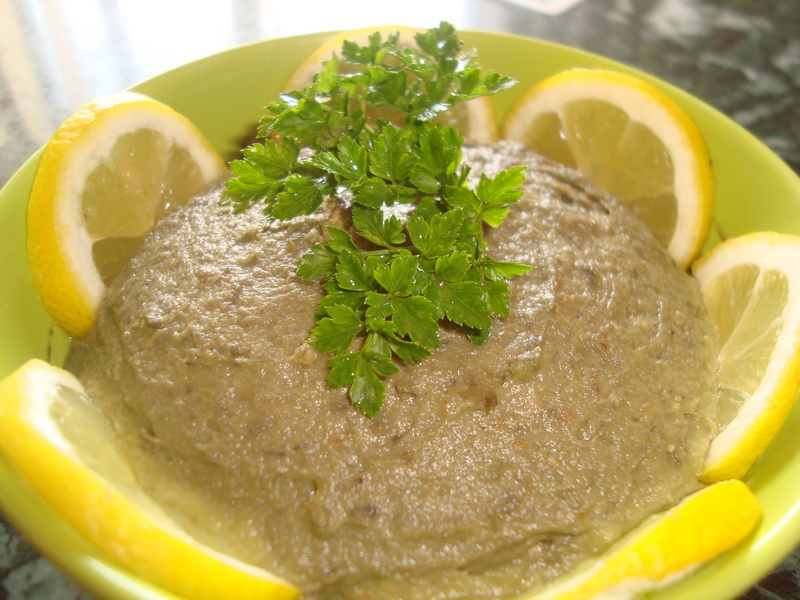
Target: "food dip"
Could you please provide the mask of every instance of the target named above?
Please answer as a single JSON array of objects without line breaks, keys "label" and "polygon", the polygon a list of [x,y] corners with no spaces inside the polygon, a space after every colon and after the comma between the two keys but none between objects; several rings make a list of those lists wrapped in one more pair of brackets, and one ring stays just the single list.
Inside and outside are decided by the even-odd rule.
[{"label": "food dip", "polygon": [[287,577],[312,599],[437,599],[506,597],[552,579],[598,553],[652,513],[666,509],[699,487],[696,477],[716,426],[716,357],[711,328],[696,283],[674,264],[647,228],[633,213],[571,171],[507,144],[464,151],[475,175],[527,163],[525,193],[501,228],[486,233],[493,259],[531,264],[533,269],[513,281],[509,318],[496,320],[487,342],[475,347],[460,330],[443,329],[441,347],[429,358],[386,379],[386,400],[372,419],[353,409],[344,390],[326,387],[327,357],[307,345],[321,288],[294,275],[297,261],[323,240],[327,224],[347,227],[345,214],[330,200],[321,213],[285,222],[268,222],[258,210],[236,215],[218,203],[219,189],[160,221],[109,290],[89,338],[74,343],[67,362],[112,421],[144,486],[200,535],[235,555]]}]

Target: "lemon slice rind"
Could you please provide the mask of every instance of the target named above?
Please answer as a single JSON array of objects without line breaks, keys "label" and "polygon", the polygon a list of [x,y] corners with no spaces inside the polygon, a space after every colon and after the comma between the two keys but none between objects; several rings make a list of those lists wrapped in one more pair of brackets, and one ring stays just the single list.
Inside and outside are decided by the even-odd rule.
[{"label": "lemon slice rind", "polygon": [[762,511],[757,499],[744,482],[737,480],[730,480],[711,485],[687,497],[676,506],[661,514],[653,517],[622,539],[600,557],[591,559],[568,574],[542,587],[522,596],[522,600],[626,600],[674,583],[743,541],[754,529],[761,519]]},{"label": "lemon slice rind", "polygon": [[179,526],[141,489],[122,455],[110,425],[86,396],[82,386],[70,373],[33,358],[0,382],[0,453],[76,531],[135,575],[181,597],[196,600],[254,600],[258,599],[293,600],[299,596],[299,590],[280,577],[219,552],[196,541]]},{"label": "lemon slice rind", "polygon": [[667,250],[680,266],[687,268],[702,248],[711,226],[713,185],[709,156],[702,134],[689,115],[673,100],[654,86],[637,77],[611,70],[575,68],[559,73],[534,86],[512,106],[501,127],[501,138],[524,142],[527,131],[540,116],[555,112],[563,122],[565,107],[571,102],[589,100],[606,102],[624,111],[632,122],[645,125],[663,142],[670,154],[674,170],[673,188],[676,196],[683,205],[678,207],[676,223]]},{"label": "lemon slice rind", "polygon": [[188,149],[200,173],[204,189],[223,179],[226,168],[225,163],[198,129],[186,118],[160,102],[134,92],[123,92],[102,97],[86,104],[67,119],[44,148],[34,181],[28,206],[28,256],[32,279],[46,309],[56,321],[73,337],[83,337],[91,325],[105,287],[92,257],[92,239],[86,228],[80,200],[86,175],[92,172],[109,153],[120,136],[143,129],[155,130],[172,145]]},{"label": "lemon slice rind", "polygon": [[755,265],[761,273],[770,272],[784,273],[788,284],[785,306],[781,317],[783,321],[761,381],[752,393],[745,401],[734,418],[711,443],[701,480],[709,482],[744,477],[752,465],[762,453],[782,426],[793,406],[800,386],[800,270],[800,238],[786,234],[756,232],[723,242],[696,262],[691,269],[703,292],[719,277],[732,268],[742,265]]}]

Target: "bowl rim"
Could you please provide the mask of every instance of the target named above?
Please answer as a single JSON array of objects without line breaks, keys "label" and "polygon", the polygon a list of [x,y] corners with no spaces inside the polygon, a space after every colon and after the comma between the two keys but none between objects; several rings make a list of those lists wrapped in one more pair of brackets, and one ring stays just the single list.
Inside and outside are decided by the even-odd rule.
[{"label": "bowl rim", "polygon": [[[101,597],[129,599],[176,600],[175,596],[132,575],[114,561],[92,546],[66,524],[0,456],[0,506],[13,524],[18,527],[40,552],[86,589]],[[653,599],[692,598],[729,598],[744,591],[773,569],[783,558],[794,550],[800,541],[800,492],[793,501],[783,502],[785,510],[778,515],[766,515],[758,531],[742,546],[702,567],[688,578],[648,597]],[[506,33],[463,29],[459,34],[467,47],[477,44],[488,48],[491,44],[534,47],[565,55],[570,63],[606,66],[641,77],[665,91],[694,115],[711,120],[759,157],[759,165],[768,165],[770,170],[786,180],[785,186],[800,207],[800,179],[790,167],[753,135],[705,102],[670,84],[643,71],[594,53],[553,42]],[[287,44],[303,43],[311,48],[338,32],[330,31],[275,38],[247,43],[191,61],[144,80],[128,88],[160,99],[159,88],[166,79],[182,77],[238,57],[245,57]],[[789,472],[781,472],[779,467],[763,470],[759,464],[745,479],[762,501],[776,500],[782,483],[788,484],[800,475],[800,456]],[[12,176],[0,192],[0,203],[9,201],[6,196],[28,188],[42,149],[38,149]],[[521,90],[496,102],[498,117],[503,117],[513,100],[525,90]],[[757,567],[751,559],[749,569],[735,569],[735,560],[745,560],[748,554],[758,553]],[[723,594],[718,588],[720,570],[730,575]],[[800,424],[800,410],[796,405],[791,421]],[[707,249],[717,243],[720,237],[718,230],[707,245]],[[67,547],[78,549],[78,553],[63,553],[56,548]],[[785,438],[789,435],[785,426],[779,436]],[[702,582],[699,594],[691,589]],[[228,144],[217,139],[217,146]],[[21,510],[22,506],[32,507],[29,511]]]}]

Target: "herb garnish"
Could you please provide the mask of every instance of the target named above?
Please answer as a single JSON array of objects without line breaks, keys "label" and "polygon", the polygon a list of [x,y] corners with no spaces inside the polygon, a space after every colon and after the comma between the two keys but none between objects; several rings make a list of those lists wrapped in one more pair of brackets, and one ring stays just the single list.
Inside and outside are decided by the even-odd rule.
[{"label": "herb garnish", "polygon": [[[358,73],[340,73],[340,59],[336,55],[304,90],[288,92],[269,105],[257,131],[264,143],[254,143],[243,151],[244,159],[231,162],[232,177],[227,183],[223,201],[239,212],[263,202],[265,214],[274,219],[289,219],[316,211],[326,196],[337,196],[350,205],[354,232],[328,226],[328,242],[316,246],[301,260],[296,273],[301,277],[322,282],[325,294],[319,305],[309,343],[322,352],[333,353],[327,382],[330,387],[349,386],[349,399],[364,415],[375,416],[382,404],[385,390],[381,378],[399,372],[398,362],[413,363],[426,357],[439,346],[440,321],[449,321],[463,327],[474,344],[481,344],[490,332],[493,316],[508,316],[509,279],[530,269],[527,265],[495,261],[486,253],[483,226],[498,227],[522,192],[518,189],[524,180],[524,167],[515,167],[490,179],[483,174],[474,190],[466,186],[469,168],[461,164],[463,139],[453,127],[435,123],[435,117],[459,102],[507,89],[516,82],[492,71],[481,72],[471,55],[460,56],[462,45],[450,24],[442,22],[439,27],[416,35],[418,50],[396,48],[398,33],[383,40],[378,32],[370,36],[367,47],[344,41],[342,59],[358,67]],[[369,109],[396,109],[403,117],[403,129],[384,119],[369,120]],[[405,222],[383,210],[396,204],[413,204],[413,211]]]}]

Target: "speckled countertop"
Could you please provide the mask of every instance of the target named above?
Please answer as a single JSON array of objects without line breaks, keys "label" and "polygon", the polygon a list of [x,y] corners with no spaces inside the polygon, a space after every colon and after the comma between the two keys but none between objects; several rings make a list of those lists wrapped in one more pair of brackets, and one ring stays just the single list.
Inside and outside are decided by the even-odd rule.
[{"label": "speckled countertop", "polygon": [[[233,46],[265,38],[386,23],[404,23],[426,26],[445,19],[462,28],[496,30],[551,40],[602,54],[652,73],[705,100],[753,132],[796,171],[800,173],[800,0],[585,0],[576,2],[541,0],[410,0],[366,3],[362,0],[283,2],[275,0],[0,0],[0,186],[5,182],[75,108],[92,97],[126,87],[166,69]],[[89,598],[19,537],[9,523],[0,514],[0,599],[29,600],[85,600]],[[800,598],[800,553],[799,549],[759,584],[741,597],[747,600],[792,600]],[[558,15],[538,11],[559,4],[574,5]]]}]

